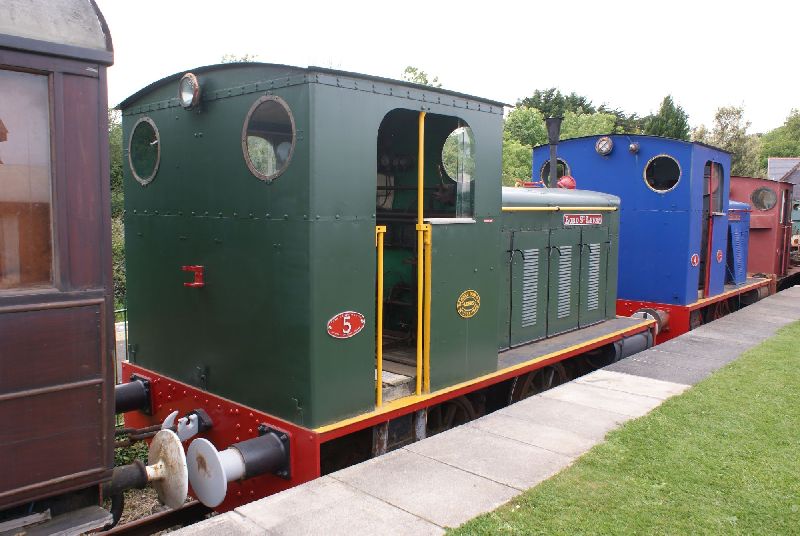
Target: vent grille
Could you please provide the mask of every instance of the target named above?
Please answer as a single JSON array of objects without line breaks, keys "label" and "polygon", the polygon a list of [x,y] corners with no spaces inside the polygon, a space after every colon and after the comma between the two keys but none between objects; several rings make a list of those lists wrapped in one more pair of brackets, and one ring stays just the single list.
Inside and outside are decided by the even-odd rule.
[{"label": "vent grille", "polygon": [[539,248],[523,250],[524,259],[523,266],[522,314],[521,321],[521,325],[523,328],[535,325],[537,321],[537,310],[539,279]]},{"label": "vent grille", "polygon": [[559,252],[558,283],[557,304],[557,318],[564,318],[570,316],[571,305],[572,267],[572,246],[564,246],[558,248]]},{"label": "vent grille", "polygon": [[600,257],[601,247],[599,243],[589,245],[588,281],[587,302],[588,311],[597,310],[599,306],[600,261]]},{"label": "vent grille", "polygon": [[734,268],[734,277],[738,279],[742,277],[746,270],[744,263],[743,233],[739,229],[735,229],[731,234],[734,260],[733,264]]}]

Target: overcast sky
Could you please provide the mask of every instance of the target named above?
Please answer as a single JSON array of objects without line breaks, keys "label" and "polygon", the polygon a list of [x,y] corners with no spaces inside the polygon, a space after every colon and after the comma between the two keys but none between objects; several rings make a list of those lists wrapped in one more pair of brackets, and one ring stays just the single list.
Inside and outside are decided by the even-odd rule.
[{"label": "overcast sky", "polygon": [[305,66],[317,65],[400,79],[405,66],[412,65],[438,77],[445,88],[510,103],[550,86],[588,96],[596,104],[603,103],[642,115],[655,111],[667,93],[688,112],[691,126],[712,123],[715,109],[724,105],[744,105],[746,118],[752,122],[751,132],[763,132],[781,125],[792,108],[800,108],[800,63],[798,59],[800,3],[795,0],[780,2],[635,1],[477,2],[397,1],[387,2],[329,1],[325,2],[233,0],[217,1],[135,0],[96,0],[108,23],[115,45],[115,65],[109,70],[109,99],[114,105],[142,87],[166,75],[218,62],[224,54],[256,54],[259,61]]}]

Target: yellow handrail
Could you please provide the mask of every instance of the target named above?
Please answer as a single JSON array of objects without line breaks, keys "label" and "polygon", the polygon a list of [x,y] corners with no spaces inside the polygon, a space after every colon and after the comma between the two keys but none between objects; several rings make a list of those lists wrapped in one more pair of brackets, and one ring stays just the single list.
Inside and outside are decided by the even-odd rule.
[{"label": "yellow handrail", "polygon": [[418,219],[417,224],[421,226],[424,222],[424,205],[423,207],[424,199],[424,143],[425,131],[424,131],[426,112],[423,111],[419,113],[418,124],[418,193],[417,191]]},{"label": "yellow handrail", "polygon": [[386,226],[376,226],[375,230],[376,236],[377,260],[377,297],[376,326],[376,399],[376,407],[380,408],[382,405],[382,358],[383,306],[384,268],[384,235],[386,232]]},{"label": "yellow handrail", "polygon": [[540,211],[545,212],[572,211],[584,211],[588,210],[599,211],[614,211],[618,210],[618,207],[613,207],[603,206],[599,207],[581,206],[568,206],[564,207],[560,206],[545,206],[523,207],[504,207],[501,208],[503,212]]},{"label": "yellow handrail", "polygon": [[418,124],[418,184],[417,201],[418,207],[417,238],[417,326],[416,365],[416,394],[420,395],[422,391],[423,359],[423,303],[424,297],[423,293],[424,279],[424,209],[423,205],[424,199],[424,129],[426,112],[422,111],[419,115]]},{"label": "yellow handrail", "polygon": [[424,267],[424,338],[423,353],[424,357],[423,364],[424,392],[429,394],[430,390],[430,345],[431,303],[432,269],[432,228],[430,224],[424,224]]}]

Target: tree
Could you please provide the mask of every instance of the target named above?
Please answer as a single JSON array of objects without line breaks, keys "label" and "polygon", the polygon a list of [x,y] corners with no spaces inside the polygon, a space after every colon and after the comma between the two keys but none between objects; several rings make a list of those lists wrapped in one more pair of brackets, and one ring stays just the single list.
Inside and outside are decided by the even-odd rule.
[{"label": "tree", "polygon": [[800,156],[800,110],[793,109],[782,126],[775,129],[765,134],[762,138],[762,145],[760,159],[761,166],[766,169],[768,157],[796,157]]},{"label": "tree", "polygon": [[614,133],[615,126],[617,118],[614,115],[606,113],[584,113],[567,111],[562,122],[560,139],[564,140],[578,137]]},{"label": "tree", "polygon": [[258,54],[248,54],[238,55],[227,53],[221,57],[220,63],[237,63],[258,62]]},{"label": "tree", "polygon": [[556,87],[543,90],[535,90],[532,96],[518,100],[517,107],[537,108],[545,117],[563,117],[567,111],[593,114],[598,110],[587,97],[578,95],[574,92],[567,95],[562,94]]},{"label": "tree", "polygon": [[502,154],[502,184],[505,186],[513,186],[519,181],[530,181],[532,176],[531,172],[532,160],[532,147],[528,145],[524,144],[513,138],[506,132],[503,137]]},{"label": "tree", "polygon": [[457,181],[468,180],[474,176],[475,168],[474,149],[475,143],[473,134],[471,128],[467,127],[457,127],[446,139],[442,151],[442,163],[448,175],[453,179]]},{"label": "tree", "polygon": [[660,136],[689,141],[690,128],[688,122],[688,116],[682,108],[674,103],[671,95],[667,95],[662,102],[659,111],[654,115],[647,117],[644,122],[644,133],[652,135]]},{"label": "tree", "polygon": [[710,132],[703,124],[692,131],[692,140],[706,143],[725,150],[731,153],[731,167],[730,174],[740,176],[763,176],[766,170],[765,159],[763,167],[760,159],[762,141],[759,135],[748,135],[747,131],[751,123],[744,120],[744,111],[742,107],[730,106],[719,108],[715,115],[713,128]]},{"label": "tree", "polygon": [[438,77],[434,76],[430,79],[428,74],[420,69],[412,66],[407,66],[404,71],[402,77],[405,81],[418,84],[440,88],[442,85],[439,81]]},{"label": "tree", "polygon": [[123,173],[123,151],[121,117],[120,112],[114,109],[108,109],[109,150],[110,154],[111,225],[112,251],[112,269],[114,285],[114,296],[115,308],[124,307],[126,291],[123,212],[124,208]]},{"label": "tree", "polygon": [[[521,106],[511,111],[505,119],[503,138],[502,181],[504,185],[510,186],[521,180],[526,181],[531,179],[531,167],[532,147],[539,145],[546,144],[548,140],[544,116],[538,109]],[[561,139],[592,135],[613,133],[617,119],[612,113],[587,113],[567,111],[562,122]]]},{"label": "tree", "polygon": [[538,109],[521,106],[514,109],[510,112],[506,118],[504,126],[504,135],[520,143],[531,147],[548,142],[547,133],[545,126],[543,114]]},{"label": "tree", "polygon": [[112,217],[118,217],[122,215],[123,207],[123,160],[122,137],[121,115],[119,110],[109,109],[108,114],[109,147],[110,159],[110,178],[111,200],[111,213]]},{"label": "tree", "polygon": [[604,104],[597,109],[597,113],[612,114],[615,118],[615,122],[613,132],[620,134],[643,134],[645,118],[641,118],[635,113],[627,114],[622,110],[618,108],[611,109]]}]

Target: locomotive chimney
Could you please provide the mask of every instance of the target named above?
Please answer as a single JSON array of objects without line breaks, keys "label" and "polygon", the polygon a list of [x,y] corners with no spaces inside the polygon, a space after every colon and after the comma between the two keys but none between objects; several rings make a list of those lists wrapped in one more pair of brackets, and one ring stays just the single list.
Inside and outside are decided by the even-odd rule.
[{"label": "locomotive chimney", "polygon": [[548,135],[548,139],[550,152],[550,170],[549,177],[546,181],[546,186],[550,187],[555,185],[557,181],[557,147],[560,136],[560,130],[563,117],[550,117],[546,119],[546,127]]}]

